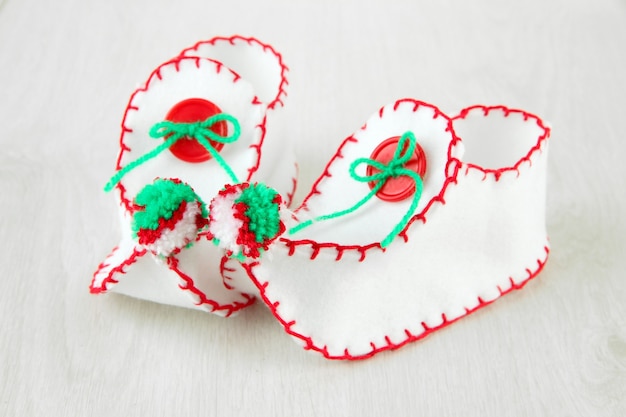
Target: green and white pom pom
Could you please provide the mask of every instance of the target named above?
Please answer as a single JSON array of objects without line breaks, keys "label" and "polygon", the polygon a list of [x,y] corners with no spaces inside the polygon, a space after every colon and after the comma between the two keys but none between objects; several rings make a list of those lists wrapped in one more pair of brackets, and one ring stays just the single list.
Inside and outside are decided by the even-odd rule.
[{"label": "green and white pom pom", "polygon": [[189,185],[177,179],[158,179],[146,186],[135,196],[134,205],[135,211],[132,218],[132,230],[139,244],[160,257],[167,257],[177,253],[194,242],[202,229],[206,227],[208,214],[204,203]]},{"label": "green and white pom pom", "polygon": [[262,252],[267,250],[270,244],[286,230],[280,216],[281,196],[274,189],[258,183],[243,183],[235,185],[227,185],[211,202],[209,210],[209,232],[218,246],[228,251],[229,255],[234,257],[259,258]]}]

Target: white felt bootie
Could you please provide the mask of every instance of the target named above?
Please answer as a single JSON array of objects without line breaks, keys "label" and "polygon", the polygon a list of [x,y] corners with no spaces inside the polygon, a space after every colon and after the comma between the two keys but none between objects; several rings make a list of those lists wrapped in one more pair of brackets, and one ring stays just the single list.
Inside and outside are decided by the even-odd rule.
[{"label": "white felt bootie", "polygon": [[284,329],[306,348],[333,359],[359,359],[415,341],[475,311],[514,289],[520,288],[543,268],[549,251],[545,223],[545,200],[547,145],[550,130],[538,117],[524,111],[498,106],[472,106],[450,118],[434,106],[411,99],[403,99],[384,107],[367,121],[366,125],[344,141],[293,217],[285,217],[286,230],[259,259],[247,259],[241,266],[248,276],[235,272],[232,284],[252,294],[248,278]]},{"label": "white felt bootie", "polygon": [[292,151],[280,137],[280,130],[274,119],[278,108],[282,107],[287,83],[285,66],[280,55],[272,47],[253,38],[235,36],[216,38],[198,43],[155,69],[146,82],[132,94],[123,118],[116,172],[106,188],[114,193],[119,203],[122,234],[121,242],[95,271],[90,288],[93,293],[112,291],[157,302],[211,311],[221,315],[230,315],[253,302],[253,296],[224,286],[232,261],[207,238],[207,214],[205,204],[229,182],[262,181],[290,200],[294,193],[296,168]]}]

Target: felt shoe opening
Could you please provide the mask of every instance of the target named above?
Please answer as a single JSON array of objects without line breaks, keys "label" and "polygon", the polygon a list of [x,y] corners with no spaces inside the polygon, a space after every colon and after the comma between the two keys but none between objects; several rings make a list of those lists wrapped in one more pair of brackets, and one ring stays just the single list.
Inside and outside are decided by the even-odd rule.
[{"label": "felt shoe opening", "polygon": [[465,146],[464,163],[484,170],[495,171],[515,168],[522,160],[527,159],[534,150],[539,148],[541,141],[548,136],[549,130],[538,117],[524,111],[511,109],[501,106],[474,106],[464,110],[453,119],[453,128]]}]

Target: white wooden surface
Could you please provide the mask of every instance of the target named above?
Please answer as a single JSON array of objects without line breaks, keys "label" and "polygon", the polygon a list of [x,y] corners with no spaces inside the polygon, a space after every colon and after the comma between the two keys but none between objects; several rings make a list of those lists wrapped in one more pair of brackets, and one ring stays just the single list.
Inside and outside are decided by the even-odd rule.
[{"label": "white wooden surface", "polygon": [[[343,415],[626,416],[626,219],[625,119],[626,115],[626,4],[623,0],[499,1],[253,1],[0,0],[0,416],[192,416],[196,415],[317,416]],[[357,363],[331,362],[304,351],[290,340],[261,303],[231,320],[116,296],[92,296],[87,292],[92,271],[119,237],[113,198],[100,190],[114,169],[120,121],[130,93],[159,64],[200,39],[235,33],[253,35],[276,46],[290,67],[287,130],[296,145],[302,169],[301,198],[339,143],[382,105],[405,96],[435,103],[450,114],[469,104],[505,104],[535,112],[553,124],[547,210],[552,252],[544,273],[526,287],[416,344]]]}]

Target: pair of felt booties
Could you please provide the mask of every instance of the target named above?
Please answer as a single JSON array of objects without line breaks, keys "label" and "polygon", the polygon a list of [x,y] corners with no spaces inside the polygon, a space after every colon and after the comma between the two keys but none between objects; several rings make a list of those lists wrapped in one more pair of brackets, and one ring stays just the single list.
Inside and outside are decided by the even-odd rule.
[{"label": "pair of felt booties", "polygon": [[144,85],[133,93],[123,118],[116,172],[105,188],[113,191],[119,202],[122,240],[95,272],[90,287],[92,293],[116,292],[139,298],[231,316],[260,298],[288,333],[305,347],[332,359],[360,359],[407,344],[465,316],[529,281],[541,271],[549,253],[545,222],[545,199],[547,148],[550,128],[532,113],[500,106],[471,106],[450,117],[434,106],[414,99],[402,99],[381,108],[360,129],[343,141],[301,205],[292,211],[290,207],[297,182],[297,166],[288,141],[281,137],[277,115],[285,97],[287,68],[274,48],[253,38],[236,36],[200,42],[157,68]]}]

